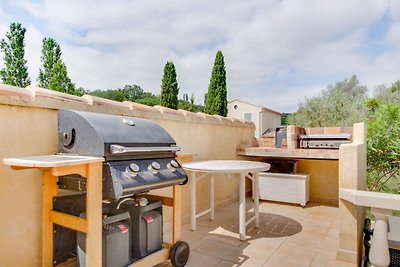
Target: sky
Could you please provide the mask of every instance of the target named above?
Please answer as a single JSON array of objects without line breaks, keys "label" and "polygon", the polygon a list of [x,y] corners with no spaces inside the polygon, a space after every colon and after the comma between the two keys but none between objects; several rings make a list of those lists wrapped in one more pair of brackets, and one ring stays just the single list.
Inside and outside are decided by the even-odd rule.
[{"label": "sky", "polygon": [[[36,85],[39,71],[42,39],[51,36],[61,45],[62,59],[66,64],[70,78],[78,86],[88,90],[121,88],[126,84],[138,84],[146,91],[159,94],[164,65],[169,61],[174,61],[181,98],[184,93],[194,94],[196,103],[202,103],[208,87],[216,52],[220,49],[224,54],[227,77],[228,100],[239,99],[282,112],[293,112],[297,110],[298,103],[315,95],[330,85],[356,74],[361,84],[368,86],[370,95],[376,86],[383,84],[390,85],[400,78],[400,0],[232,0],[228,1],[210,0],[179,1],[175,0],[134,0],[118,1],[96,0],[79,1],[75,0],[0,0],[0,35],[3,39],[12,22],[19,22],[26,28],[25,45],[27,64],[32,83]],[[0,57],[0,68],[5,66]]]}]

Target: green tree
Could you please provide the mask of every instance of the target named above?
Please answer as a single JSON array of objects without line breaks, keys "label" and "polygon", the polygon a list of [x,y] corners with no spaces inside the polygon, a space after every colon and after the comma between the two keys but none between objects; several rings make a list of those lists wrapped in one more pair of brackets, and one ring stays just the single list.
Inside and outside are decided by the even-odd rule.
[{"label": "green tree", "polygon": [[91,95],[109,99],[122,102],[126,100],[135,102],[151,106],[158,105],[160,104],[160,97],[149,92],[145,92],[139,85],[125,85],[123,88],[103,90],[98,89],[87,93]]},{"label": "green tree", "polygon": [[65,65],[60,58],[55,63],[53,67],[52,74],[48,82],[48,88],[57,91],[70,94],[76,95],[77,93],[75,89],[75,84],[71,82],[70,78],[69,78],[67,73],[67,69]]},{"label": "green tree", "polygon": [[380,100],[380,102],[385,103],[400,103],[400,81],[396,81],[390,87],[384,86],[386,85],[381,85],[376,88],[375,89],[374,93],[374,97]]},{"label": "green tree", "polygon": [[173,62],[168,61],[165,66],[164,69],[164,74],[162,79],[160,104],[163,106],[174,109],[178,109],[178,94],[179,90],[177,81],[176,76],[175,66],[174,66]]},{"label": "green tree", "polygon": [[195,102],[195,97],[193,93],[192,94],[190,98],[190,104],[189,111],[194,112],[195,108],[195,104],[194,100]]},{"label": "green tree", "polygon": [[27,61],[24,59],[25,51],[25,44],[24,40],[26,29],[22,27],[20,23],[12,23],[10,26],[10,31],[5,34],[7,39],[2,39],[0,42],[0,48],[3,53],[3,59],[5,66],[0,72],[0,76],[3,83],[6,84],[15,86],[24,87],[28,86],[31,82],[28,76],[28,70],[26,64]]},{"label": "green tree", "polygon": [[158,95],[154,95],[153,93],[149,92],[145,92],[141,98],[135,101],[135,102],[150,106],[160,105],[160,96]]},{"label": "green tree", "polygon": [[396,183],[400,177],[400,104],[396,103],[386,103],[379,106],[373,115],[368,119],[367,134],[367,167],[368,171],[367,184],[368,188],[373,191],[388,191],[394,193],[398,193],[398,185],[394,187],[387,186],[387,182],[391,180]]},{"label": "green tree", "polygon": [[341,126],[351,126],[355,123],[364,121],[366,113],[366,108],[365,104],[367,87],[363,86],[360,86],[357,78],[354,74],[350,79],[344,79],[343,81],[337,82],[334,86],[330,85],[318,95],[310,98],[306,98],[304,102],[300,102],[298,110],[293,115],[289,117],[289,124],[294,124],[305,127]]},{"label": "green tree", "polygon": [[74,95],[81,95],[85,92],[81,87],[78,91],[75,87],[75,84],[71,80],[68,75],[67,68],[61,58],[61,49],[58,43],[52,38],[44,38],[42,42],[42,53],[41,58],[42,66],[39,70],[39,75],[37,79],[40,87],[46,88],[57,91]]},{"label": "green tree", "polygon": [[49,81],[52,79],[54,67],[58,60],[61,60],[61,50],[59,44],[52,38],[44,38],[42,42],[42,51],[41,60],[42,66],[39,70],[39,75],[37,79],[39,87],[45,88],[49,88]]},{"label": "green tree", "polygon": [[122,89],[124,92],[126,99],[127,100],[131,101],[135,101],[142,98],[143,97],[145,93],[143,89],[138,85],[125,85]]},{"label": "green tree", "polygon": [[213,68],[207,93],[205,97],[205,113],[213,115],[215,114],[227,117],[227,98],[226,77],[226,73],[223,53],[218,49],[215,59]]},{"label": "green tree", "polygon": [[281,116],[281,125],[288,125],[288,118],[293,114],[289,113],[282,113]]}]

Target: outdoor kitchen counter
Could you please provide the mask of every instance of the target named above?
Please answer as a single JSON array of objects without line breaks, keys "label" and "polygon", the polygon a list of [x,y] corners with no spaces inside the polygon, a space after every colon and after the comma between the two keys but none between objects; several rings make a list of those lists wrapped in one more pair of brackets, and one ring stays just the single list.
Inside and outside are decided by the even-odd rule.
[{"label": "outdoor kitchen counter", "polygon": [[35,156],[15,158],[7,158],[3,160],[6,165],[15,166],[29,168],[44,168],[53,167],[68,166],[86,164],[90,163],[101,162],[105,160],[103,158],[93,157],[87,157],[71,155],[64,155],[61,154],[57,155],[51,155]]},{"label": "outdoor kitchen counter", "polygon": [[290,149],[284,148],[262,147],[249,147],[251,148],[246,148],[237,152],[239,156],[260,157],[280,158],[301,159],[309,159],[330,160],[339,160],[339,149]]}]

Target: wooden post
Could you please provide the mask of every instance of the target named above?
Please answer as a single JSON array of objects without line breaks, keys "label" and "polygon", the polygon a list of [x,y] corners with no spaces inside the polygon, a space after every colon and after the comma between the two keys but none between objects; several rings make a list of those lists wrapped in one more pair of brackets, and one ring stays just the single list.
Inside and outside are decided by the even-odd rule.
[{"label": "wooden post", "polygon": [[179,185],[175,185],[174,187],[173,185],[173,238],[172,242],[173,244],[179,241],[181,232],[181,188]]},{"label": "wooden post", "polygon": [[86,167],[87,186],[86,205],[86,217],[88,229],[86,235],[86,266],[102,266],[102,164],[98,162],[97,163],[87,164]]},{"label": "wooden post", "polygon": [[53,224],[50,219],[50,212],[53,208],[53,199],[57,194],[57,187],[56,183],[58,178],[54,176],[49,172],[45,171],[42,178],[42,238],[42,267],[53,267]]}]

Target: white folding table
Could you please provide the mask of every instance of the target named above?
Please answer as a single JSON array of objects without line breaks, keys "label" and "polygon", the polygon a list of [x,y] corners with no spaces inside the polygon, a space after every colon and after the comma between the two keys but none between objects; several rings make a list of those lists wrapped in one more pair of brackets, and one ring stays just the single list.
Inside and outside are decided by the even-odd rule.
[{"label": "white folding table", "polygon": [[[240,174],[239,199],[239,230],[240,240],[245,240],[246,236],[246,226],[254,220],[255,222],[255,227],[259,227],[259,171],[266,171],[270,168],[270,164],[260,162],[236,160],[212,160],[208,161],[200,161],[190,162],[182,164],[183,169],[193,172],[190,178],[190,201],[191,223],[191,230],[196,230],[196,219],[210,212],[210,219],[214,220],[214,173],[236,174]],[[210,208],[200,213],[196,214],[196,180],[206,175],[210,175]],[[253,184],[254,214],[250,219],[246,221],[245,192],[245,179],[247,178],[251,179]],[[196,177],[197,172],[202,173],[201,176]]]}]

